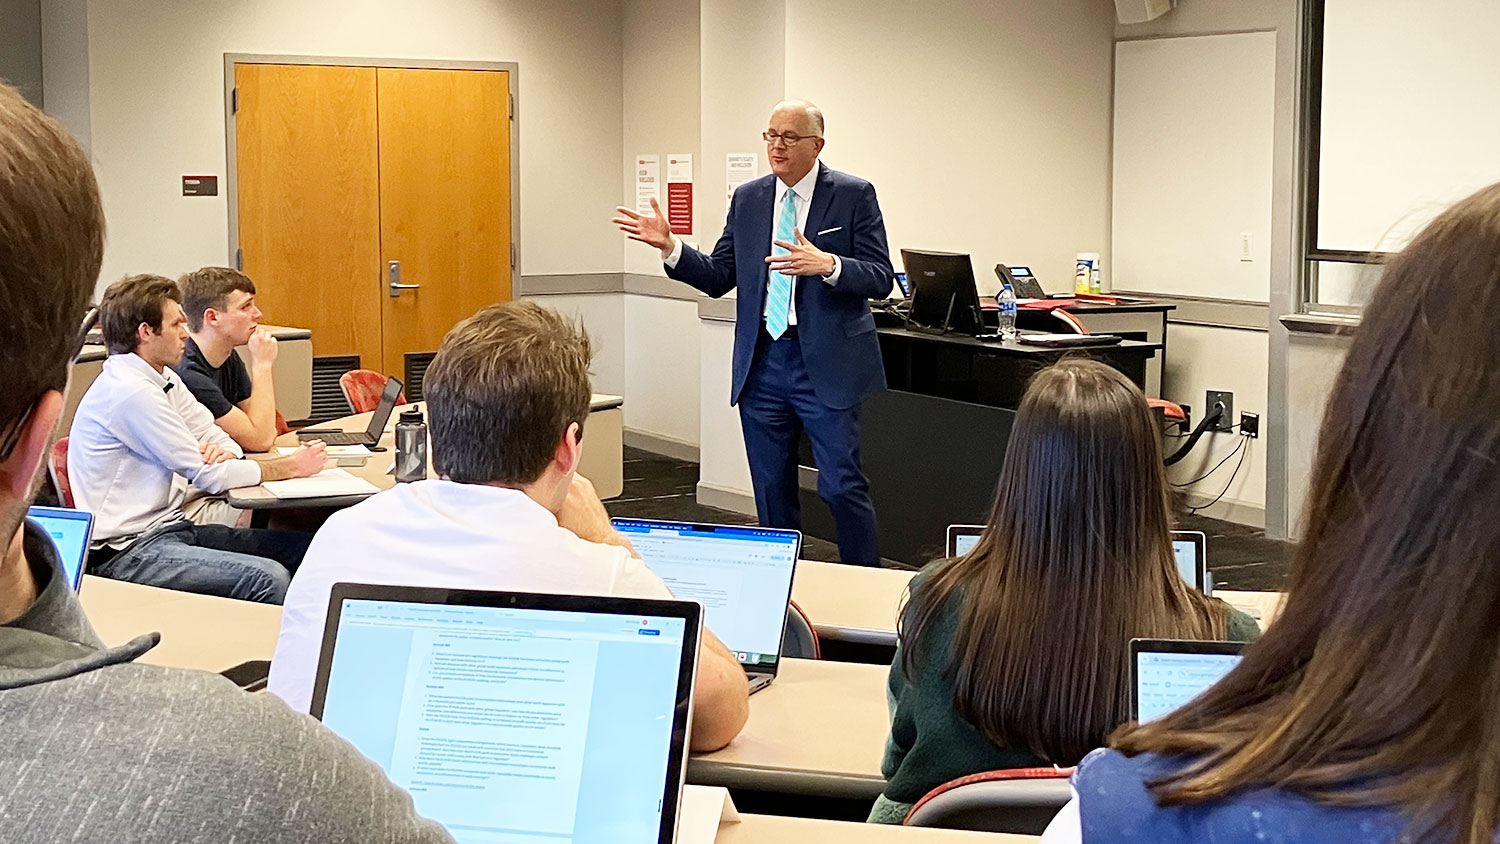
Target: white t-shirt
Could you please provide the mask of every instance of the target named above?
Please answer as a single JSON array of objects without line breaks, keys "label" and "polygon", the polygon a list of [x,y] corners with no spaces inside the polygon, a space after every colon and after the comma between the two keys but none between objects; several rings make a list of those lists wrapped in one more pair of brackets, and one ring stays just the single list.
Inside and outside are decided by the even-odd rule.
[{"label": "white t-shirt", "polygon": [[267,687],[299,712],[309,711],[332,585],[341,582],[665,599],[673,597],[663,581],[625,548],[585,541],[558,524],[554,514],[518,490],[440,480],[426,480],[396,486],[330,517],[314,538],[286,596],[280,632]]}]

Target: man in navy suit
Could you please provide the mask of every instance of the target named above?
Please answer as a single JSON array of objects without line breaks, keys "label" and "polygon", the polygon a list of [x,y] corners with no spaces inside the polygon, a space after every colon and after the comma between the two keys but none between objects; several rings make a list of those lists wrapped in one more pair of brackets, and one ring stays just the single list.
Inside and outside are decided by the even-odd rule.
[{"label": "man in navy suit", "polygon": [[797,447],[802,430],[808,433],[819,474],[818,491],[834,515],[842,561],[875,566],[879,560],[875,514],[859,458],[859,412],[862,401],[887,386],[868,299],[888,297],[894,278],[883,220],[872,185],[861,179],[832,170],[817,161],[825,143],[823,114],[811,103],[793,100],[775,106],[765,135],[772,174],[738,187],[731,199],[725,231],[708,256],[677,240],[654,200],[651,217],[621,207],[614,222],[632,238],[660,249],[668,274],[716,298],[738,288],[731,403],[739,408],[760,523],[770,527],[800,528]]}]

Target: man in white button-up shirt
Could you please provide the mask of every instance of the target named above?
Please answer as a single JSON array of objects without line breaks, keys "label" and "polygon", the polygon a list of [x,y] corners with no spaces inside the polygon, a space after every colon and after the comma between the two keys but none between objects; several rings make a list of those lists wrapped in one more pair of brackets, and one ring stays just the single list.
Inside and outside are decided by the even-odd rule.
[{"label": "man in white button-up shirt", "polygon": [[140,275],[111,285],[100,303],[100,324],[111,355],[81,401],[72,424],[68,449],[69,475],[77,507],[96,514],[90,568],[96,573],[123,580],[230,597],[279,603],[310,538],[304,534],[192,524],[181,510],[189,484],[210,495],[275,479],[310,476],[321,470],[326,456],[321,442],[308,445],[285,457],[260,462],[243,459],[243,453],[170,369],[182,356],[187,329],[175,282],[158,276]]},{"label": "man in white button-up shirt", "polygon": [[[613,527],[592,485],[576,473],[591,396],[589,373],[590,343],[581,328],[533,302],[522,300],[487,307],[449,331],[424,377],[423,386],[431,423],[432,461],[439,478],[401,484],[331,516],[317,534],[288,593],[268,688],[295,709],[309,711],[332,585],[339,582],[666,599],[673,595]],[[740,663],[707,628],[700,646],[691,739],[695,750],[714,750],[730,742],[748,718],[748,682]]]}]

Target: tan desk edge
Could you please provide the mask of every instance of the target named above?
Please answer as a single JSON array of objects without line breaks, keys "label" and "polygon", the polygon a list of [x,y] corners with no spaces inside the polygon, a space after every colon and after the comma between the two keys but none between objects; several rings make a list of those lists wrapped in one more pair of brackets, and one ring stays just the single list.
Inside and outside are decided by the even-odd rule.
[{"label": "tan desk edge", "polygon": [[947,830],[790,817],[741,814],[741,822],[721,825],[715,840],[716,844],[833,844],[985,844],[1034,844],[1041,838],[1032,836]]},{"label": "tan desk edge", "polygon": [[159,588],[87,575],[78,594],[89,621],[106,645],[118,646],[146,633],[160,632],[162,641],[138,660],[142,663],[219,672],[249,660],[269,660],[274,652],[281,616],[281,607]]}]

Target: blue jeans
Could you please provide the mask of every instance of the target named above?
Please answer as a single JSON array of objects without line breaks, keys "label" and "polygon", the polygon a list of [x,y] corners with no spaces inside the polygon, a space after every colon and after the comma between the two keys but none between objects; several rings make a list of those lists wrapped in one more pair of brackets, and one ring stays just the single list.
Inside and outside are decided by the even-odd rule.
[{"label": "blue jeans", "polygon": [[147,532],[111,559],[97,566],[95,573],[109,578],[184,591],[281,605],[292,577],[312,538],[309,534],[286,531],[232,528],[219,525],[197,525],[184,521]]}]

